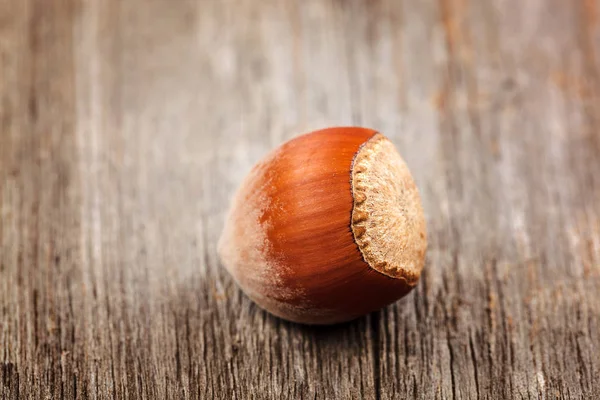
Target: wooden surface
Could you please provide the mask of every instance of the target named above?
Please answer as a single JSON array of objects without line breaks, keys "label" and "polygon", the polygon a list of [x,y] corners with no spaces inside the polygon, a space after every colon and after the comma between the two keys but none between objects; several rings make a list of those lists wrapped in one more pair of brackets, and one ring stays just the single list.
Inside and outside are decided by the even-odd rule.
[{"label": "wooden surface", "polygon": [[[444,398],[600,399],[600,2],[596,0],[418,0],[305,0],[301,1],[215,0],[0,0],[0,398],[364,399]],[[218,262],[215,249],[229,199],[249,168],[270,149],[302,131],[347,123],[379,129],[394,141],[410,166],[423,198],[430,240],[426,270],[416,290],[395,305],[346,325],[315,329],[287,323],[265,314],[244,297]]]}]

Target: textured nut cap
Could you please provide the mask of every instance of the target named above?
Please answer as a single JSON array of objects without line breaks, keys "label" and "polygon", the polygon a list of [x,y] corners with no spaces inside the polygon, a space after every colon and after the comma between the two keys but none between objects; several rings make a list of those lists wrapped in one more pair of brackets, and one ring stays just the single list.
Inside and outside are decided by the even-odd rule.
[{"label": "textured nut cap", "polygon": [[381,134],[377,134],[367,141],[359,150],[354,161],[352,172],[352,186],[354,201],[352,216],[352,230],[357,244],[365,260],[371,267],[384,274],[394,278],[405,279],[410,286],[416,284],[423,266],[427,243],[426,238],[426,226],[418,190],[406,165],[392,143]]}]

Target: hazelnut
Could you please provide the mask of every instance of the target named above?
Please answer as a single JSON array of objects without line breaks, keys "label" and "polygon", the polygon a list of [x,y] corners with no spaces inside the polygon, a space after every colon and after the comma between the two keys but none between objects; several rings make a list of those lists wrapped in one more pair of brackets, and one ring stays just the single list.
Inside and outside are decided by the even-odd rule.
[{"label": "hazelnut", "polygon": [[418,190],[406,165],[392,143],[385,136],[375,131],[354,126],[319,130],[290,140],[269,154],[252,169],[234,198],[219,244],[219,255],[224,265],[248,297],[272,314],[291,321],[310,324],[331,324],[350,320],[383,307],[406,295],[416,284],[423,267],[427,243],[425,221]]}]

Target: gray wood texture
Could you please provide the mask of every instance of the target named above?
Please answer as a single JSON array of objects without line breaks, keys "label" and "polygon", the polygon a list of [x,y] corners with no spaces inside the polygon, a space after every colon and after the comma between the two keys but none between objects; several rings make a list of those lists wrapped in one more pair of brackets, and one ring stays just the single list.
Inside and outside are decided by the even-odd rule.
[{"label": "gray wood texture", "polygon": [[[321,399],[600,399],[600,1],[527,0],[310,0],[296,1],[274,0],[0,0],[0,397],[8,399],[42,398]],[[391,138],[403,154],[422,193],[430,240],[426,269],[417,289],[397,304],[349,324],[323,328],[298,326],[269,316],[244,297],[221,266],[215,250],[230,196],[254,163],[270,149],[301,132],[328,126],[353,124],[376,128]]]}]

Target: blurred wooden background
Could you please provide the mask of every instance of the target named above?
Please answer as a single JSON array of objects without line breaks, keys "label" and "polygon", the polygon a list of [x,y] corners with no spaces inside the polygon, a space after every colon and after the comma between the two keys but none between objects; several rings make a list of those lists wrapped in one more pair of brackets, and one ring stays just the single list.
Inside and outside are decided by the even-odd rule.
[{"label": "blurred wooden background", "polygon": [[[600,0],[397,0],[103,0],[0,0],[0,397],[10,399],[36,398],[367,399],[501,399],[600,399]],[[396,304],[355,322],[327,328],[305,327],[283,322],[262,312],[240,293],[220,264],[214,251],[230,196],[253,164],[271,148],[302,132],[326,126],[351,124],[375,128],[392,138],[410,166],[424,199],[430,237],[427,267],[417,290]]]}]

